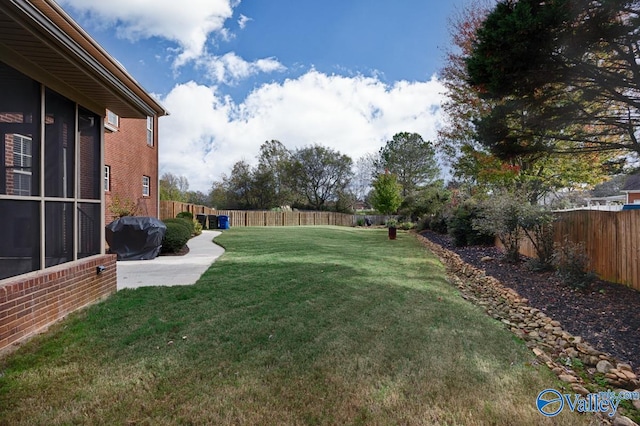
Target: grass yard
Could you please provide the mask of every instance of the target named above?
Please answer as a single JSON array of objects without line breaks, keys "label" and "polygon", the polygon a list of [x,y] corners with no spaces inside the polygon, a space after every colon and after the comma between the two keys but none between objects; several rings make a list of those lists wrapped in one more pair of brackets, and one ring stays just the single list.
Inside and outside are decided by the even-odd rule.
[{"label": "grass yard", "polygon": [[121,291],[107,301],[73,316],[0,361],[0,425],[104,424],[109,425],[236,424],[259,425],[283,424],[426,425],[590,424],[596,418],[565,412],[549,421],[536,411],[535,398],[541,390],[560,386],[547,367],[536,365],[534,355],[503,326],[458,296],[457,290],[446,282],[443,266],[409,234],[398,232],[398,240],[388,241],[386,230],[327,227],[300,227],[292,228],[233,228],[216,239],[227,251],[194,286],[146,288]]}]

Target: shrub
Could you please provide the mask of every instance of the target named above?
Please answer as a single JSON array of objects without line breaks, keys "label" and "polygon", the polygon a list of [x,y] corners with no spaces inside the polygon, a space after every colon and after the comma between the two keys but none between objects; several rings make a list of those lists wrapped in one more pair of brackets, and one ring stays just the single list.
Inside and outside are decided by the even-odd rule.
[{"label": "shrub", "polygon": [[553,270],[554,242],[553,215],[549,210],[542,206],[530,205],[523,210],[523,214],[521,218],[521,226],[525,235],[532,244],[536,252],[537,258],[532,260],[530,264],[533,270]]},{"label": "shrub", "polygon": [[191,212],[187,211],[182,211],[184,212],[179,212],[176,216],[176,218],[180,218],[184,219],[193,220],[194,218],[193,214]]},{"label": "shrub", "polygon": [[184,227],[188,230],[190,236],[194,234],[195,232],[195,227],[194,222],[195,221],[184,218],[175,218],[171,219],[165,219],[163,222],[166,224],[171,223],[175,223],[180,225]]},{"label": "shrub", "polygon": [[494,242],[494,236],[485,230],[477,229],[474,226],[474,221],[481,217],[481,210],[475,203],[468,201],[457,207],[450,218],[447,223],[447,232],[453,238],[453,242],[457,247],[472,245],[492,245]]},{"label": "shrub", "polygon": [[408,221],[404,221],[399,224],[399,228],[403,230],[410,230],[414,228],[415,226],[416,225],[412,222]]},{"label": "shrub", "polygon": [[483,203],[481,216],[473,221],[473,228],[484,233],[492,233],[500,240],[504,247],[505,252],[504,257],[505,261],[512,263],[517,263],[520,259],[519,249],[522,231],[521,224],[521,218],[523,209],[527,201],[516,195],[511,193],[495,194],[488,200]]},{"label": "shrub", "polygon": [[437,181],[417,191],[412,194],[405,197],[400,206],[398,213],[403,216],[407,217],[407,219],[414,222],[426,216],[431,216],[443,210],[451,197],[449,191],[445,189],[443,181]]},{"label": "shrub", "polygon": [[398,226],[398,222],[396,219],[390,218],[391,219],[387,219],[385,224],[387,228],[395,228]]},{"label": "shrub", "polygon": [[191,234],[188,228],[179,222],[173,222],[169,221],[168,224],[165,220],[165,224],[167,228],[163,239],[161,253],[177,253],[185,246],[191,236]]},{"label": "shrub", "polygon": [[201,223],[194,219],[192,221],[194,225],[194,235],[197,236],[202,234],[202,232],[203,228]]},{"label": "shrub", "polygon": [[442,234],[448,234],[448,219],[446,215],[441,213],[438,213],[433,216],[428,218],[425,222],[426,226],[433,231]]},{"label": "shrub", "polygon": [[130,199],[126,198],[121,199],[118,195],[115,195],[109,208],[110,211],[114,218],[119,218],[129,216],[136,216],[138,212],[138,207],[136,203]]},{"label": "shrub", "polygon": [[589,286],[595,278],[595,274],[588,269],[589,259],[587,255],[583,244],[570,241],[566,237],[561,244],[556,244],[553,259],[553,263],[556,268],[556,275],[561,279],[564,284],[577,289],[583,289]]}]

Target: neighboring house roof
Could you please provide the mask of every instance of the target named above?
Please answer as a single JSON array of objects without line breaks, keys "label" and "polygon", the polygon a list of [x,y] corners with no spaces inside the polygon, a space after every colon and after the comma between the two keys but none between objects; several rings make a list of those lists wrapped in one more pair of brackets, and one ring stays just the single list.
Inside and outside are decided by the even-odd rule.
[{"label": "neighboring house roof", "polygon": [[12,66],[35,79],[45,82],[47,86],[104,116],[104,107],[123,117],[140,118],[156,115],[167,115],[168,111],[136,82],[123,67],[101,47],[67,14],[53,0],[1,0],[0,5],[0,56]]},{"label": "neighboring house roof", "polygon": [[640,174],[629,175],[622,189],[623,192],[631,192],[640,191]]}]

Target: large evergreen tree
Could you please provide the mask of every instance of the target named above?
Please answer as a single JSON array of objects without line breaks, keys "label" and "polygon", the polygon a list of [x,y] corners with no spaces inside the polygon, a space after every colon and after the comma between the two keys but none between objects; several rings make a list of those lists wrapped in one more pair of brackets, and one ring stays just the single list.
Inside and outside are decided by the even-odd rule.
[{"label": "large evergreen tree", "polygon": [[380,169],[389,171],[397,176],[402,189],[402,196],[408,196],[418,188],[434,181],[438,176],[440,171],[435,156],[435,150],[431,142],[424,140],[419,134],[415,133],[402,132],[394,135],[379,152],[380,157],[376,166]]},{"label": "large evergreen tree", "polygon": [[622,149],[639,153],[638,130],[640,123],[640,68],[637,63],[640,52],[640,2],[636,0],[546,0],[502,0],[497,4],[478,31],[473,50],[466,60],[470,84],[495,103],[490,112],[476,122],[478,138],[495,153],[505,158],[527,152],[548,152],[571,153]]}]

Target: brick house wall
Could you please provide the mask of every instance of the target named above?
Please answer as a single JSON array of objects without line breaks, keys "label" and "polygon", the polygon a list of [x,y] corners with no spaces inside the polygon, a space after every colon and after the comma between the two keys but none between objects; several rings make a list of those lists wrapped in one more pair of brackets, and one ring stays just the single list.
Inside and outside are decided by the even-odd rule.
[{"label": "brick house wall", "polygon": [[[132,202],[136,207],[138,216],[145,216],[158,217],[158,179],[158,168],[157,117],[153,118],[152,144],[147,143],[147,120],[120,118],[118,127],[116,131],[107,130],[105,134],[105,165],[110,167],[109,190],[105,192],[105,223],[108,224],[115,219],[110,209],[117,195],[121,203]],[[149,196],[143,195],[143,176],[149,177]]]},{"label": "brick house wall", "polygon": [[626,204],[632,204],[640,202],[640,192],[629,192],[631,191],[627,192],[627,200]]},{"label": "brick house wall", "polygon": [[[3,280],[0,289],[0,352],[6,351],[16,344],[47,327],[75,310],[83,308],[103,299],[116,292],[117,285],[116,272],[116,255],[101,255],[74,262],[72,266],[67,263],[41,271],[34,272]],[[97,266],[104,266],[105,270],[98,275]]]}]

